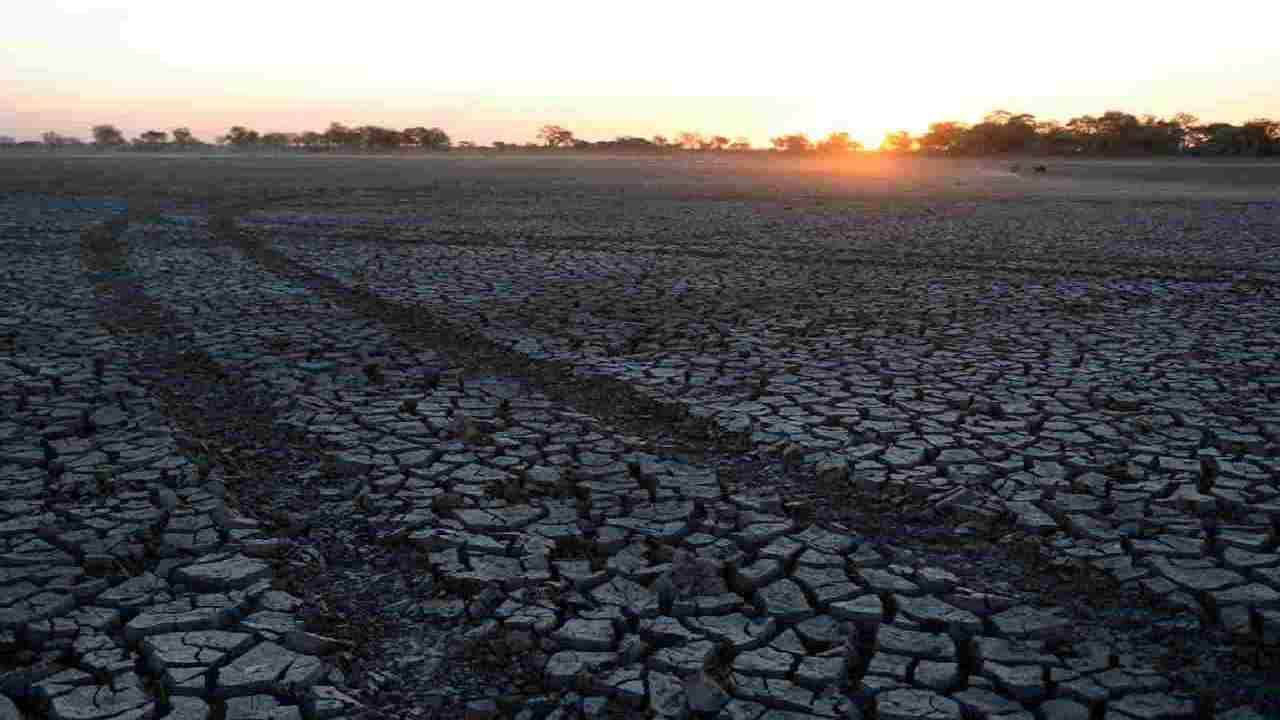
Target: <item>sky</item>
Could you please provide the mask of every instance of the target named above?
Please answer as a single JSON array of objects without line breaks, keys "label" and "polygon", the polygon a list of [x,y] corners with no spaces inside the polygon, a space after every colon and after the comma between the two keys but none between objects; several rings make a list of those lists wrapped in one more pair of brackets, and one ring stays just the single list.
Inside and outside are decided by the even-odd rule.
[{"label": "sky", "polygon": [[185,3],[168,0],[41,0],[9,4],[0,23],[0,134],[34,139],[47,130],[89,139],[92,124],[115,123],[130,138],[146,130],[190,126],[206,142],[236,123],[264,131],[323,130],[332,120],[351,125],[440,126],[456,140],[531,142],[543,124],[561,124],[587,140],[693,132],[748,138],[757,146],[782,133],[847,131],[868,145],[877,145],[888,130],[924,131],[932,120],[975,122],[992,110],[1005,109],[1060,121],[1113,109],[1167,116],[1186,111],[1206,120],[1237,122],[1280,114],[1280,1],[1237,0],[1221,7],[1171,0],[913,2],[774,2],[691,0],[515,2],[511,0],[349,2],[273,0]]}]

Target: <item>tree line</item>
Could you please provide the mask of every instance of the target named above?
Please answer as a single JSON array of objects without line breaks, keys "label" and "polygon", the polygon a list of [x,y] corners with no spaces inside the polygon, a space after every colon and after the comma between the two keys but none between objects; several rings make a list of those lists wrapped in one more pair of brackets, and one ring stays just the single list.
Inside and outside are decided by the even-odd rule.
[{"label": "tree line", "polygon": [[[931,123],[927,132],[914,137],[908,130],[887,133],[879,151],[939,155],[981,156],[1010,154],[1131,156],[1135,155],[1280,156],[1280,121],[1259,118],[1237,125],[1219,122],[1205,123],[1184,112],[1167,119],[1112,110],[1098,116],[1084,115],[1062,123],[1038,120],[1034,115],[996,110],[972,126],[955,120]],[[317,151],[383,151],[412,148],[437,151],[476,148],[474,143],[463,141],[456,143],[439,127],[412,127],[399,130],[374,125],[348,126],[334,121],[324,132],[261,132],[238,124],[213,140],[216,145],[239,149],[263,149]],[[646,138],[626,135],[598,142],[585,141],[561,125],[549,124],[540,128],[535,142],[493,142],[492,150],[561,150],[650,153],[655,152],[743,152],[756,150],[747,138],[689,132]],[[130,140],[114,124],[92,126],[92,144],[97,147],[148,150],[210,147],[185,127],[147,131]],[[771,138],[769,151],[793,154],[848,154],[866,149],[846,132],[834,132],[816,141],[799,132]],[[86,144],[78,139],[50,131],[43,134],[39,142],[16,143],[11,137],[0,136],[0,146],[44,146],[53,148]]]},{"label": "tree line", "polygon": [[[285,132],[261,132],[242,125],[231,126],[225,134],[216,137],[213,144],[242,149],[362,150],[387,150],[405,147],[417,147],[433,150],[448,150],[454,145],[448,133],[437,127],[413,127],[400,130],[372,125],[352,127],[334,121],[324,132],[308,131],[299,133]],[[189,127],[178,127],[168,132],[161,130],[149,130],[129,141],[120,129],[110,124],[92,126],[93,145],[102,148],[162,149],[207,147],[211,144],[196,137]]]},{"label": "tree line", "polygon": [[[1064,124],[1054,121],[1038,121],[1034,115],[997,110],[985,116],[982,122],[972,125],[956,121],[931,122],[926,133],[916,136],[905,130],[887,133],[879,150],[895,153],[919,153],[935,155],[984,156],[1008,154],[1128,156],[1186,155],[1201,156],[1280,156],[1280,121],[1263,118],[1254,119],[1239,125],[1219,122],[1203,123],[1193,115],[1182,112],[1168,119],[1146,114],[1140,117],[1121,111],[1108,111],[1099,116],[1086,115],[1073,118]],[[788,135],[772,139],[773,149],[794,153],[855,150],[862,148],[846,143],[848,134],[838,133],[816,143],[803,134]]]},{"label": "tree line", "polygon": [[1180,113],[1170,118],[1160,118],[1153,115],[1136,116],[1122,111],[1108,111],[1099,116],[1083,115],[1062,124],[1055,121],[1039,121],[1031,114],[1016,114],[1001,110],[990,113],[979,123],[971,126],[953,121],[931,123],[926,133],[915,138],[905,132],[889,133],[881,149],[897,152],[918,151],[933,154],[976,155],[1013,154],[1132,156],[1139,155],[1256,156],[1280,156],[1280,121],[1263,118],[1254,119],[1239,125],[1217,122],[1203,123],[1193,115]]}]

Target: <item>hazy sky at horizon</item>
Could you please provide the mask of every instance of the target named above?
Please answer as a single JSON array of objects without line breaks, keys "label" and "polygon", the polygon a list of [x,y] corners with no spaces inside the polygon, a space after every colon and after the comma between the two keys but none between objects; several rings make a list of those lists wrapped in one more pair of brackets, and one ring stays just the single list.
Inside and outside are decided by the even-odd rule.
[{"label": "hazy sky at horizon", "polygon": [[228,0],[196,6],[157,0],[43,0],[7,7],[0,29],[0,133],[33,139],[46,129],[87,138],[91,124],[114,123],[130,135],[188,124],[205,141],[239,123],[262,131],[322,129],[329,123],[442,126],[456,140],[529,142],[543,123],[561,123],[586,139],[692,131],[748,137],[759,146],[774,134],[846,130],[871,145],[893,128],[921,132],[931,120],[973,121],[997,107],[1057,120],[1113,109],[1167,116],[1185,110],[1208,120],[1238,121],[1280,113],[1280,1],[1240,0],[1218,9],[1143,0],[1078,0],[1068,6],[1007,1],[843,4],[797,0],[788,3],[565,0],[555,4],[474,1],[444,6],[429,2],[344,3]]}]

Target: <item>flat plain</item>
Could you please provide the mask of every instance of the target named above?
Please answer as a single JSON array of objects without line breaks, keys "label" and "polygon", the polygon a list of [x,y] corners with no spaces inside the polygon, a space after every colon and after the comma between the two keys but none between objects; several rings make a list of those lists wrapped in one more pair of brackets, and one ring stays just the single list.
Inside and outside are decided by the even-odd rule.
[{"label": "flat plain", "polygon": [[0,718],[608,718],[1128,719],[1280,717],[1280,163],[1047,159],[1043,175],[1004,161],[865,156],[841,161],[701,155],[671,157],[446,154],[384,157],[15,153],[0,156],[0,683]]}]

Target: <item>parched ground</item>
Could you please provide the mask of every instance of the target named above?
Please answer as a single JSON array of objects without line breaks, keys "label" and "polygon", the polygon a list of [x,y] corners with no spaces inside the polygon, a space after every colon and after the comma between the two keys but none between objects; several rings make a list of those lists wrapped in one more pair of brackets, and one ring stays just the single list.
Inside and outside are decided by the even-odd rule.
[{"label": "parched ground", "polygon": [[727,158],[94,156],[0,155],[0,719],[591,718],[1127,720],[1280,718],[1280,226],[1280,166],[1239,162],[1052,162],[1046,175],[1011,172],[1006,162],[864,158],[838,164]]}]

